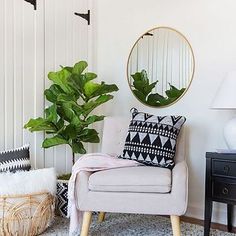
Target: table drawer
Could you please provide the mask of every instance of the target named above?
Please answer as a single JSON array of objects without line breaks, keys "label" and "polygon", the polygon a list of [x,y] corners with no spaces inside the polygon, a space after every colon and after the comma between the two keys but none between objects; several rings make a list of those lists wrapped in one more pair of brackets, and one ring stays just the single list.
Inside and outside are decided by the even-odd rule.
[{"label": "table drawer", "polygon": [[222,199],[231,200],[236,200],[236,181],[231,181],[227,180],[227,182],[224,180],[213,180],[212,193],[213,197]]},{"label": "table drawer", "polygon": [[216,176],[222,176],[235,177],[236,179],[236,162],[232,161],[226,161],[216,160],[212,160],[212,174]]}]

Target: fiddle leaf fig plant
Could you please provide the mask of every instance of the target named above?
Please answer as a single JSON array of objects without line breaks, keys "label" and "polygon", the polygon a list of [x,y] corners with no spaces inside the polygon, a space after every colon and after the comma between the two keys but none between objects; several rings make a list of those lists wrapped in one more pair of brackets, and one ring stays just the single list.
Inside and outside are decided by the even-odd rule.
[{"label": "fiddle leaf fig plant", "polygon": [[73,164],[74,162],[74,153],[85,154],[86,152],[83,143],[99,143],[99,139],[98,132],[89,126],[92,124],[103,120],[105,116],[91,114],[94,109],[114,98],[113,97],[112,92],[118,91],[118,87],[114,84],[107,84],[104,82],[98,83],[93,81],[98,77],[95,73],[85,71],[88,65],[86,61],[80,61],[72,67],[63,67],[58,71],[49,73],[48,78],[52,81],[52,85],[44,91],[45,98],[50,102],[50,106],[44,110],[45,116],[34,119],[30,119],[24,127],[25,128],[32,132],[39,131],[44,131],[47,135],[42,144],[42,148],[48,148],[59,145],[66,144],[72,148],[73,156]]},{"label": "fiddle leaf fig plant", "polygon": [[169,89],[165,91],[165,96],[158,93],[152,93],[152,90],[155,89],[156,85],[157,85],[158,81],[156,81],[152,83],[150,83],[148,78],[147,73],[144,69],[140,72],[136,72],[136,73],[131,75],[132,79],[133,79],[133,83],[131,86],[132,90],[134,94],[138,99],[144,103],[149,105],[158,107],[163,106],[170,104],[180,97],[184,92],[186,88],[183,88],[179,89],[169,83]]}]

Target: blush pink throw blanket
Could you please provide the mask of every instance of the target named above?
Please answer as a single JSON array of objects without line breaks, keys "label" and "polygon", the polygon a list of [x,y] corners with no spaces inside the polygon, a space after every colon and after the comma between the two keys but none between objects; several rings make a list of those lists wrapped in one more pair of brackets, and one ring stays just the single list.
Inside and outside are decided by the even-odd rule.
[{"label": "blush pink throw blanket", "polygon": [[102,153],[93,153],[89,154],[86,154],[79,158],[79,159],[74,165],[72,169],[72,173],[71,177],[69,181],[68,190],[68,217],[70,217],[70,230],[69,235],[73,235],[80,231],[80,223],[83,215],[81,211],[75,206],[77,206],[77,202],[80,199],[76,199],[75,188],[76,178],[79,172],[84,171],[94,172],[104,170],[116,168],[129,167],[137,166],[142,164],[132,160],[127,160],[118,158],[116,155],[110,155]]}]

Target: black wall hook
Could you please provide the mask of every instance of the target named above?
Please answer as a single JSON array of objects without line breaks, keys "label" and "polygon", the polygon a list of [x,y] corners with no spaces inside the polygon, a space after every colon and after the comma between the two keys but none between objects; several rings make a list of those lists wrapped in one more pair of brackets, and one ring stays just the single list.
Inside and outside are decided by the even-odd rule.
[{"label": "black wall hook", "polygon": [[141,38],[143,39],[145,35],[146,36],[153,36],[153,34],[152,34],[148,32],[144,34]]},{"label": "black wall hook", "polygon": [[90,10],[88,10],[88,13],[84,14],[83,13],[79,13],[75,12],[74,14],[81,17],[86,20],[87,20],[89,26],[90,24]]},{"label": "black wall hook", "polygon": [[143,35],[148,36],[152,36],[154,35],[148,32]]},{"label": "black wall hook", "polygon": [[36,0],[23,0],[27,2],[28,2],[34,6],[34,10],[36,10],[37,6],[37,4]]}]

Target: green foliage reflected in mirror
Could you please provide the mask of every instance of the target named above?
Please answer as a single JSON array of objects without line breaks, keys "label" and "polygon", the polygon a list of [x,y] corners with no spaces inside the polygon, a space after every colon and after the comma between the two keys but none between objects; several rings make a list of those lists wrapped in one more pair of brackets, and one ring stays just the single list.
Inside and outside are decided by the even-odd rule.
[{"label": "green foliage reflected in mirror", "polygon": [[192,49],[186,38],[180,33],[172,28],[164,27],[158,27],[142,35],[137,41],[133,47],[129,56],[127,69],[129,85],[133,93],[138,100],[147,105],[155,107],[163,107],[171,105],[181,98],[187,90],[193,77],[194,71],[194,57]]}]

